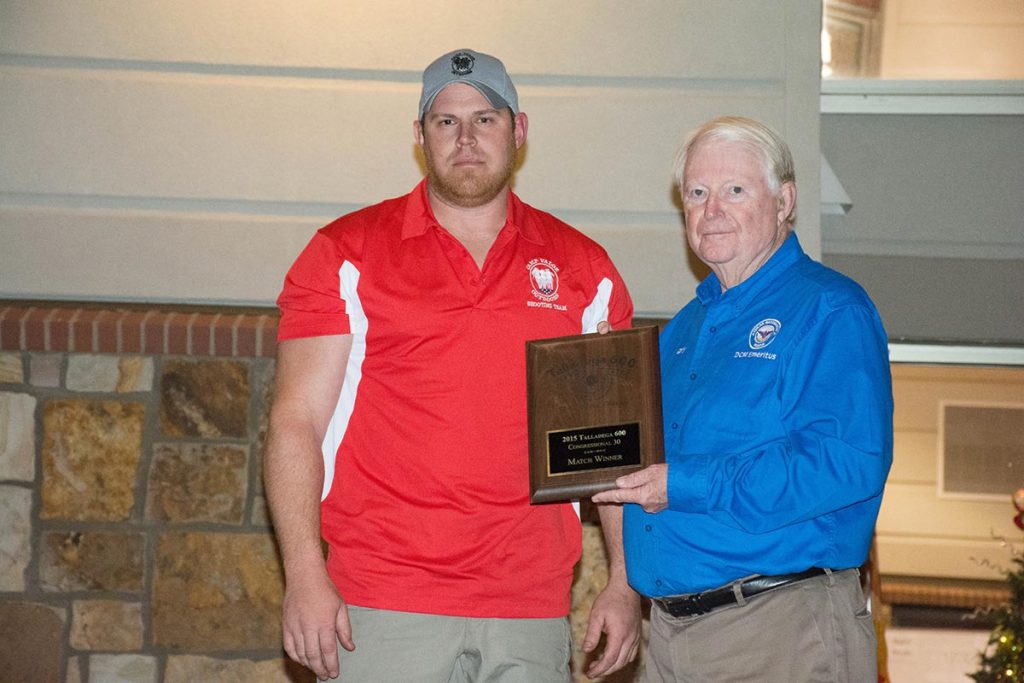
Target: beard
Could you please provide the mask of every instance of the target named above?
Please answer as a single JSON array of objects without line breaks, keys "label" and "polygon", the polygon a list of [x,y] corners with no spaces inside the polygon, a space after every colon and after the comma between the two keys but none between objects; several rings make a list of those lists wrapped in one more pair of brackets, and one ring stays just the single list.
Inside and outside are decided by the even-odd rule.
[{"label": "beard", "polygon": [[481,168],[472,168],[456,169],[443,173],[435,166],[429,143],[424,139],[423,148],[429,186],[445,203],[465,208],[471,208],[485,205],[506,189],[514,170],[516,158],[516,148],[514,138],[510,135],[501,166],[494,172]]}]

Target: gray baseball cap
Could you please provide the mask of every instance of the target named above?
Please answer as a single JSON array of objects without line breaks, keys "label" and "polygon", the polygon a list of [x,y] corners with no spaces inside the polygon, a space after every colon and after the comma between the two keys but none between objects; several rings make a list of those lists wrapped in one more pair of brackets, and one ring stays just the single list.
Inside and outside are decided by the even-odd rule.
[{"label": "gray baseball cap", "polygon": [[453,83],[465,83],[475,88],[497,109],[510,108],[515,115],[519,113],[517,92],[502,62],[495,57],[468,49],[460,49],[448,53],[438,58],[427,67],[423,74],[423,86],[419,106],[419,119],[422,119],[437,95],[447,86]]}]

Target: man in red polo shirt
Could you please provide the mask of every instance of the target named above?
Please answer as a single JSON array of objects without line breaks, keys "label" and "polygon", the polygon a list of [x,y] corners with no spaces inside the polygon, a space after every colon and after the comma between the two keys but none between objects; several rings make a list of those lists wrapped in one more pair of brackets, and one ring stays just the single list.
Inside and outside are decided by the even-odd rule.
[{"label": "man in red polo shirt", "polygon": [[[526,140],[528,120],[519,110],[516,90],[499,59],[469,50],[459,50],[440,57],[425,70],[415,137],[426,160],[427,176],[410,194],[343,216],[318,231],[290,269],[282,293],[277,380],[265,461],[266,489],[286,572],[283,625],[285,651],[324,679],[340,676],[344,681],[491,681],[536,683],[568,681],[571,640],[567,618],[573,569],[581,553],[581,527],[574,506],[529,504],[525,375],[525,341],[630,326],[632,300],[605,250],[570,226],[523,203],[509,188],[517,151]],[[582,650],[593,651],[604,634],[604,650],[587,671],[591,677],[610,673],[634,659],[639,638],[639,597],[627,586],[621,550],[621,507],[600,508],[611,561],[609,584],[594,603]],[[320,535],[330,547],[326,563],[321,552]]]}]

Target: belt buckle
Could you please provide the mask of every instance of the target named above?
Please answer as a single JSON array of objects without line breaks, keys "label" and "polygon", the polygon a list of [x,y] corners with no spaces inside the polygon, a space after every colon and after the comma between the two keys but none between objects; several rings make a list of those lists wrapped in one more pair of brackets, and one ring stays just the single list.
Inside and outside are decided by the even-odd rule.
[{"label": "belt buckle", "polygon": [[712,610],[704,604],[702,592],[678,597],[670,601],[664,601],[669,613],[675,616],[693,616],[705,614]]}]

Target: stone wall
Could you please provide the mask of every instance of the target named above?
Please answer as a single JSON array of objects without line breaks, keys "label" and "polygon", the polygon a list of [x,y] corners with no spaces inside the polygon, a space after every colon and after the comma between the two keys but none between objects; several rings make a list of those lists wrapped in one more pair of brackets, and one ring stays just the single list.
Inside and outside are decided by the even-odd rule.
[{"label": "stone wall", "polygon": [[[280,648],[281,570],[261,484],[261,449],[273,384],[276,317],[268,312],[213,312],[70,307],[0,303],[0,548],[0,677],[7,681],[80,683],[106,681],[173,683],[189,681],[313,681],[308,671],[287,661]],[[589,604],[606,579],[599,527],[585,523],[584,555],[573,590],[573,626],[577,644],[582,641]],[[630,671],[613,680],[633,680]]]}]

